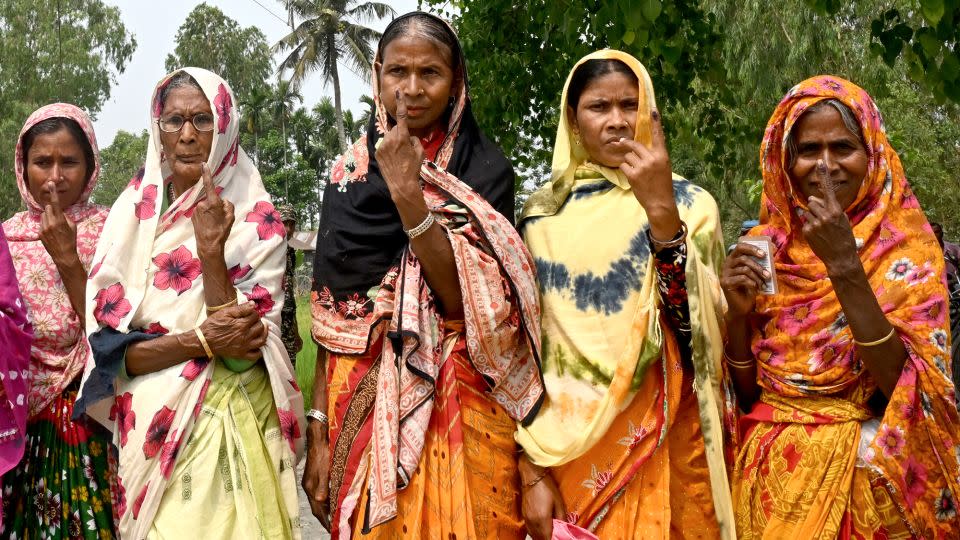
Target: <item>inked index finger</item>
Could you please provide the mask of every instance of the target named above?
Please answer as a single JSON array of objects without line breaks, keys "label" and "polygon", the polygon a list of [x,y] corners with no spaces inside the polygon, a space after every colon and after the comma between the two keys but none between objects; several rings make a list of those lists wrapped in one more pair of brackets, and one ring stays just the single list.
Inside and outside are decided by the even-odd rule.
[{"label": "inked index finger", "polygon": [[214,202],[219,200],[219,196],[216,191],[212,178],[206,163],[201,163],[201,170],[205,193],[207,194],[207,199]]},{"label": "inked index finger", "polygon": [[661,115],[657,109],[653,109],[651,113],[652,144],[650,149],[661,149],[665,150],[666,148],[665,136],[663,128]]},{"label": "inked index finger", "polygon": [[818,160],[816,168],[816,174],[822,188],[824,199],[828,206],[839,206],[839,204],[836,197],[835,186],[823,160]]},{"label": "inked index finger", "polygon": [[50,205],[48,205],[51,209],[53,214],[55,215],[61,212],[59,197],[56,186],[54,182],[48,182],[45,187],[46,187],[49,194],[50,200]]},{"label": "inked index finger", "polygon": [[398,87],[395,92],[397,109],[396,107],[396,127],[398,130],[400,136],[409,136],[408,128],[406,122],[408,113],[404,95]]}]

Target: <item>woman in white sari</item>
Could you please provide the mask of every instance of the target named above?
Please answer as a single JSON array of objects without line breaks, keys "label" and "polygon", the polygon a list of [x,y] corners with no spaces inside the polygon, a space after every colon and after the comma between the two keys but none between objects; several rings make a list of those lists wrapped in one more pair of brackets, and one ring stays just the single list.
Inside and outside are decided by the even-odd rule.
[{"label": "woman in white sari", "polygon": [[239,115],[233,93],[220,77],[203,69],[187,68],[164,77],[153,93],[147,162],[113,206],[102,234],[87,289],[87,325],[94,361],[88,366],[77,407],[111,427],[119,452],[119,531],[124,538],[299,538],[299,524],[294,466],[302,447],[302,399],[279,334],[285,243],[284,227],[251,161],[239,146]]}]

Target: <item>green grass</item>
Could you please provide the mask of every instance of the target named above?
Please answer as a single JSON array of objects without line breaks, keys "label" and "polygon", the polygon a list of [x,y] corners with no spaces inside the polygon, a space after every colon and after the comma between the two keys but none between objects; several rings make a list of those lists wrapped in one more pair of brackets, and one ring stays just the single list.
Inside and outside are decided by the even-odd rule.
[{"label": "green grass", "polygon": [[297,319],[299,332],[304,346],[297,355],[296,364],[296,378],[304,396],[304,405],[307,410],[311,407],[313,385],[316,362],[317,346],[312,339],[311,334],[312,320],[310,306],[310,297],[308,295],[297,298]]}]

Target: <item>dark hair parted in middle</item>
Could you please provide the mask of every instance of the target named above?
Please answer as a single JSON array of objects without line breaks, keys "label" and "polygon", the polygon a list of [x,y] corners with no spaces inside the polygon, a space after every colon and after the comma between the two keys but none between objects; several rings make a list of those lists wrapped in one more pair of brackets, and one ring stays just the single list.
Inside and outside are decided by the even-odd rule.
[{"label": "dark hair parted in middle", "polygon": [[588,85],[595,80],[610,73],[620,73],[627,76],[630,80],[639,86],[639,80],[634,72],[624,63],[619,60],[611,59],[591,59],[578,66],[571,77],[567,93],[568,99],[568,106],[577,111],[580,97]]},{"label": "dark hair parted in middle", "polygon": [[463,67],[459,65],[462,56],[459,41],[448,26],[439,18],[426,12],[416,11],[398,17],[391,22],[384,31],[379,43],[376,57],[382,62],[385,48],[394,40],[405,36],[419,37],[435,43],[444,47],[451,52],[450,65],[455,77],[463,77]]},{"label": "dark hair parted in middle", "polygon": [[37,136],[56,133],[65,128],[83,151],[86,162],[86,182],[90,181],[96,166],[96,162],[93,150],[89,140],[81,127],[73,119],[58,117],[52,117],[44,120],[34,125],[24,134],[22,143],[23,153],[23,162],[24,174],[28,175],[29,152]]}]

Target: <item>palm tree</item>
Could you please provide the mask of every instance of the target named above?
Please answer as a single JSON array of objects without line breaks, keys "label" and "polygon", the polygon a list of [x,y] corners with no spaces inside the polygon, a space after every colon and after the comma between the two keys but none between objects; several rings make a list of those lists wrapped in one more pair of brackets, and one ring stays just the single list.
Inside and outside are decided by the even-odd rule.
[{"label": "palm tree", "polygon": [[[274,119],[280,123],[282,131],[284,155],[284,167],[287,168],[288,164],[287,154],[289,145],[286,133],[286,126],[291,114],[297,103],[302,103],[303,97],[293,86],[290,81],[280,80],[275,89],[268,102],[268,108]],[[289,199],[289,192],[287,182],[285,179],[285,194],[287,199]]]},{"label": "palm tree", "polygon": [[265,113],[268,107],[271,96],[269,88],[265,87],[257,87],[252,89],[247,98],[240,103],[243,111],[243,123],[247,132],[253,134],[254,138],[254,155],[256,163],[259,167],[259,160],[258,137],[262,129],[262,121]]},{"label": "palm tree", "polygon": [[280,63],[278,71],[291,70],[290,79],[295,88],[299,88],[311,71],[319,71],[325,81],[333,85],[338,138],[341,152],[346,151],[346,139],[344,127],[338,63],[343,60],[352,71],[362,76],[370,71],[373,51],[370,43],[380,38],[380,33],[361,24],[367,21],[394,15],[395,11],[389,5],[379,2],[356,3],[359,0],[283,0],[292,20],[296,18],[302,22],[273,47],[274,52],[290,51],[289,55]]}]

